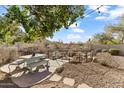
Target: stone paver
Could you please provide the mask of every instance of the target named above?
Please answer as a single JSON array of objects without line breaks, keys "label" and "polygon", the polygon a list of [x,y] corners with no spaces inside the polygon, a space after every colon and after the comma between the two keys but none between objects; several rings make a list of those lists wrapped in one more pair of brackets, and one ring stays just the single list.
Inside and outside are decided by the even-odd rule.
[{"label": "stone paver", "polygon": [[63,80],[63,83],[70,86],[74,86],[75,82],[75,80],[74,79],[65,77]]},{"label": "stone paver", "polygon": [[[57,60],[49,60],[50,67],[49,69],[49,73],[47,74],[46,75],[44,71],[42,71],[42,70],[36,73],[30,74],[25,73],[27,74],[23,74],[23,71],[19,73],[13,74],[11,77],[12,81],[20,87],[28,87],[33,85],[37,83],[39,83],[43,81],[49,77],[50,77],[52,78],[49,79],[52,81],[59,81],[63,78],[62,77],[56,74],[52,76],[52,77],[51,76],[52,74],[50,73],[54,73],[57,68],[61,67],[64,63],[69,62],[65,60],[61,61],[62,60],[55,61]],[[10,68],[10,71],[8,67],[10,65],[8,64],[6,65],[5,65],[1,67],[0,66],[0,70],[2,70],[4,72],[8,73],[13,72],[16,68],[15,64],[14,66],[13,64]],[[23,59],[23,57],[28,58],[32,57],[30,56],[32,55],[29,55],[25,56],[21,56]],[[24,64],[23,64],[19,66],[21,67],[22,68],[23,68]],[[17,60],[13,62],[11,63],[16,63]]]},{"label": "stone paver", "polygon": [[78,84],[77,88],[91,88],[91,87],[84,83],[83,83],[79,85]]},{"label": "stone paver", "polygon": [[53,73],[54,73],[56,69],[60,67],[65,63],[69,62],[65,60],[61,61],[61,60],[54,61],[56,60],[51,60],[49,61],[50,65],[49,71]]},{"label": "stone paver", "polygon": [[59,75],[55,74],[48,80],[53,81],[59,81],[63,78]]},{"label": "stone paver", "polygon": [[[55,61],[57,60],[49,60],[50,67],[49,70],[50,72],[54,73],[56,69],[62,66],[63,64],[69,62],[66,60],[62,60],[64,61],[60,60]],[[10,66],[9,65],[8,63],[7,65],[5,65],[1,67],[0,66],[0,70],[4,72],[9,73],[14,71],[16,67],[15,65],[11,65],[10,67],[10,71],[8,67]],[[19,58],[30,58],[31,56],[32,55],[28,55],[26,56],[22,56]],[[23,64],[19,66],[21,67],[22,69],[24,65]],[[17,63],[15,62],[21,59],[19,59],[17,60],[11,63]]]},{"label": "stone paver", "polygon": [[16,66],[14,65],[12,65],[10,71],[9,68],[9,64],[5,65],[0,68],[0,70],[6,73],[8,73],[13,72],[16,68]]}]

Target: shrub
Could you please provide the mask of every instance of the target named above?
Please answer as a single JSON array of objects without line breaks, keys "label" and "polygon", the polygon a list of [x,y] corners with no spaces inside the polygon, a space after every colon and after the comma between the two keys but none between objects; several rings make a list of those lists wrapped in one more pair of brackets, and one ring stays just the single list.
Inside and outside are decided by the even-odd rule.
[{"label": "shrub", "polygon": [[102,49],[102,52],[108,52],[108,49]]},{"label": "shrub", "polygon": [[96,58],[96,62],[101,64],[105,66],[112,67],[113,67],[117,68],[119,65],[112,57],[110,53],[106,52],[101,52],[103,53],[97,53]]},{"label": "shrub", "polygon": [[77,54],[73,51],[69,50],[68,54],[66,54],[70,57],[72,57],[76,55]]},{"label": "shrub", "polygon": [[97,49],[96,52],[97,53],[101,52],[102,50],[101,49]]},{"label": "shrub", "polygon": [[22,45],[24,46],[19,49],[19,53],[22,55],[29,55],[33,53],[45,53],[46,51],[45,47],[44,46],[39,44],[40,45],[35,44],[37,45],[33,44],[26,44],[28,45],[24,44]]},{"label": "shrub", "polygon": [[1,48],[0,51],[0,66],[6,64],[15,60],[19,57],[19,55],[17,49],[13,47],[14,48],[8,48],[10,47],[6,48]]},{"label": "shrub", "polygon": [[113,55],[118,55],[120,52],[120,50],[115,48],[110,48],[109,51],[110,54]]},{"label": "shrub", "polygon": [[83,61],[84,61],[82,57],[80,56],[81,57],[77,56],[73,56],[71,60],[70,58],[70,63],[77,64],[82,62]]}]

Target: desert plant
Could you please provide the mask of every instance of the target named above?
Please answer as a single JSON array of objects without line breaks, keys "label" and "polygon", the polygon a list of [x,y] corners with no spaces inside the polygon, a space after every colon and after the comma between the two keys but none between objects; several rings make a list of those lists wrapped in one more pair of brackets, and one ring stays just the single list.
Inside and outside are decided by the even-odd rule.
[{"label": "desert plant", "polygon": [[112,67],[113,67],[117,68],[119,65],[112,57],[110,53],[104,52],[100,52],[102,53],[97,53],[96,57],[94,58],[96,58],[96,62],[101,64],[105,66]]},{"label": "desert plant", "polygon": [[102,49],[102,52],[108,52],[108,49]]},{"label": "desert plant", "polygon": [[6,64],[15,60],[19,57],[18,50],[15,48],[11,48],[7,47],[9,48],[1,48],[0,51],[0,66]]},{"label": "desert plant", "polygon": [[116,24],[110,24],[105,27],[105,29],[108,33],[109,32],[113,34],[117,34],[117,38],[122,42],[120,43],[124,43],[124,15],[122,15],[118,23]]},{"label": "desert plant", "polygon": [[101,49],[97,49],[96,52],[97,53],[102,52],[102,50]]},{"label": "desert plant", "polygon": [[113,39],[112,35],[107,33],[97,33],[99,34],[95,34],[93,40],[95,40],[99,42],[97,43],[103,44],[107,44],[108,41],[112,41]]},{"label": "desert plant", "polygon": [[118,55],[120,52],[120,50],[115,48],[110,48],[109,51],[110,54],[113,55]]}]

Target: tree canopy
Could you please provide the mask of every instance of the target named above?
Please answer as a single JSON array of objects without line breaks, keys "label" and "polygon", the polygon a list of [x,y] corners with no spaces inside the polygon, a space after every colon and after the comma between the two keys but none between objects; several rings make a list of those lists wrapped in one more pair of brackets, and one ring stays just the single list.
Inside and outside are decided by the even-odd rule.
[{"label": "tree canopy", "polygon": [[107,33],[103,32],[105,33],[99,33],[94,35],[92,42],[96,43],[105,44],[119,44],[120,43],[118,39],[115,39],[111,33]]},{"label": "tree canopy", "polygon": [[7,13],[4,14],[4,16],[0,16],[0,39],[4,40],[3,41],[3,42],[7,41],[11,38],[12,41],[20,41],[18,40],[23,39],[26,41],[30,41],[41,38],[52,37],[54,32],[58,31],[63,27],[67,28],[72,24],[75,22],[76,22],[76,18],[83,16],[84,12],[84,8],[83,6],[69,5],[60,6],[52,5],[44,5],[36,6],[38,5],[24,6],[13,5],[11,6],[5,6]]},{"label": "tree canopy", "polygon": [[124,15],[122,15],[122,18],[121,16],[120,20],[118,24],[111,24],[106,26],[105,29],[107,32],[115,33],[118,34],[118,39],[121,39],[121,42],[124,43]]},{"label": "tree canopy", "polygon": [[99,33],[94,35],[94,39],[98,41],[98,42],[102,44],[106,44],[106,41],[109,41],[113,39],[113,37],[109,34],[103,33]]}]

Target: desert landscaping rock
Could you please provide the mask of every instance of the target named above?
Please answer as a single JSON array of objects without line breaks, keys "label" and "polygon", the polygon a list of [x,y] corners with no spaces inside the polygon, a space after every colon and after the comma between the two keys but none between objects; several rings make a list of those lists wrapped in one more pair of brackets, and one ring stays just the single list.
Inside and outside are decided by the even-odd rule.
[{"label": "desert landscaping rock", "polygon": [[71,78],[66,78],[66,76],[63,80],[63,83],[70,86],[74,86],[75,82],[75,80]]},{"label": "desert landscaping rock", "polygon": [[15,70],[16,68],[16,66],[14,65],[12,65],[10,71],[8,67],[10,66],[9,65],[8,63],[7,65],[5,65],[1,67],[0,68],[1,71],[7,73],[9,73]]},{"label": "desert landscaping rock", "polygon": [[79,85],[78,84],[77,88],[91,88],[91,87],[84,83],[83,83]]},{"label": "desert landscaping rock", "polygon": [[8,74],[0,71],[0,80],[5,80],[3,79],[7,78],[8,75],[6,75]]},{"label": "desert landscaping rock", "polygon": [[59,75],[55,74],[48,80],[53,81],[59,81],[63,78]]},{"label": "desert landscaping rock", "polygon": [[59,67],[61,68],[57,68],[55,72],[59,74],[60,72],[61,74],[64,69],[64,67]]}]

